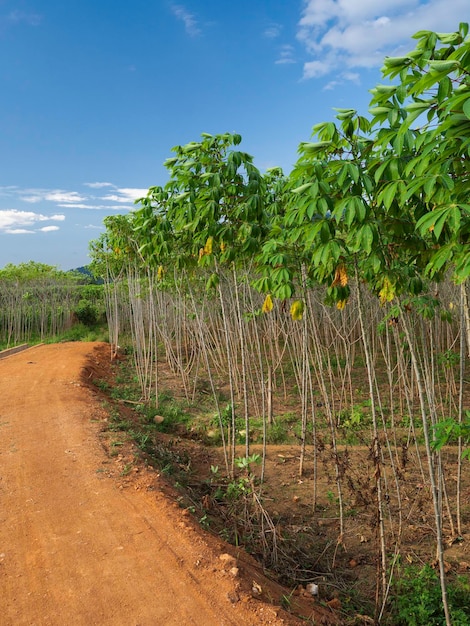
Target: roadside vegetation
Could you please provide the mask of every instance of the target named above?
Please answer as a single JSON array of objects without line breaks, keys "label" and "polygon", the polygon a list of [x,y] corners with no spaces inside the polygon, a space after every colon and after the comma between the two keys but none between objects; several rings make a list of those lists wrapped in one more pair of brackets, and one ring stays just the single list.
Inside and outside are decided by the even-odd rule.
[{"label": "roadside vegetation", "polygon": [[92,247],[95,271],[104,279],[111,344],[117,346],[121,333],[130,332],[142,402],[160,406],[162,359],[179,379],[187,404],[194,403],[201,388],[211,395],[223,460],[219,469],[231,482],[236,478],[242,441],[244,463],[251,467],[253,444],[261,443],[260,486],[252,489],[260,502],[269,441],[284,436],[290,429],[277,410],[292,402],[293,430],[298,441],[298,478],[303,480],[308,453],[313,455],[312,520],[318,515],[323,450],[328,450],[335,474],[331,498],[336,508],[337,552],[348,547],[348,500],[355,469],[349,447],[361,446],[367,451],[353,489],[369,512],[376,547],[375,622],[385,619],[406,543],[406,531],[416,500],[409,492],[411,469],[419,471],[419,489],[431,507],[425,523],[432,528],[426,561],[435,565],[440,587],[439,623],[457,623],[445,557],[446,547],[462,540],[469,521],[468,494],[462,493],[462,475],[468,471],[469,413],[466,383],[470,330],[467,281],[470,274],[469,232],[470,42],[466,23],[454,33],[417,32],[415,49],[402,57],[384,59],[384,82],[371,90],[370,118],[349,109],[337,109],[335,120],[314,125],[313,140],[299,145],[299,159],[289,176],[276,167],[261,175],[251,156],[239,149],[239,134],[203,135],[199,141],[173,148],[174,155],[166,161],[170,180],[164,187],[152,187],[135,212],[106,219],[106,232]]},{"label": "roadside vegetation", "polygon": [[[285,608],[308,617],[308,611],[300,612],[294,601],[312,584],[319,588],[317,600],[340,611],[346,624],[372,623],[375,603],[374,581],[377,574],[377,528],[373,472],[369,447],[362,443],[370,437],[368,419],[355,425],[353,437],[348,428],[338,430],[338,445],[343,465],[344,533],[341,544],[338,543],[338,499],[335,487],[335,460],[330,446],[323,440],[315,447],[307,443],[302,479],[298,473],[299,454],[298,409],[289,401],[275,411],[275,439],[266,444],[264,476],[261,480],[263,441],[254,428],[260,423],[255,417],[250,457],[244,456],[245,440],[243,431],[237,437],[233,475],[228,475],[223,468],[224,456],[217,430],[218,421],[213,402],[202,385],[191,402],[187,401],[177,378],[163,360],[159,363],[163,390],[158,399],[158,410],[153,403],[142,403],[139,381],[132,363],[132,347],[124,344],[111,365],[112,374],[87,376],[106,396],[104,401],[109,417],[103,434],[109,454],[120,459],[122,477],[137,471],[141,463],[153,466],[174,489],[171,496],[190,512],[204,529],[244,549],[261,561],[269,575],[289,588]],[[415,450],[399,450],[404,519],[399,553],[395,560],[388,602],[381,620],[384,624],[441,624],[443,617],[434,550],[434,536],[429,523],[432,516],[432,505]],[[465,550],[468,534],[452,539],[446,523],[446,539],[450,541],[446,556],[446,578],[454,624],[468,624],[468,595],[470,589]],[[456,450],[449,445],[444,458],[448,473],[457,465]],[[463,479],[465,493],[470,489],[468,472]],[[222,399],[226,398],[226,389],[219,390]],[[468,508],[465,504],[464,520],[468,520]],[[455,505],[454,494],[450,494],[451,507]],[[361,406],[361,412],[367,417],[367,409]],[[416,436],[422,441],[421,430]]]}]

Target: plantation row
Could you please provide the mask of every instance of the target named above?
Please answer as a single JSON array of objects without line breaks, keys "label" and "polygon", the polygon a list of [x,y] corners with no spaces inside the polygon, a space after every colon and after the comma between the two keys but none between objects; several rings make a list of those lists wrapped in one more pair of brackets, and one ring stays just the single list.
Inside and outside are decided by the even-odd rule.
[{"label": "plantation row", "polygon": [[[202,135],[200,141],[173,148],[174,156],[166,161],[170,179],[164,187],[152,187],[135,213],[106,218],[106,233],[91,246],[95,271],[104,278],[111,343],[117,346],[120,332],[132,332],[136,367],[145,401],[159,400],[159,362],[162,357],[180,377],[187,399],[193,402],[202,382],[213,395],[228,475],[233,475],[236,444],[244,440],[248,459],[252,440],[267,442],[282,420],[275,412],[291,398],[298,414],[301,476],[306,450],[329,446],[335,463],[340,544],[344,536],[344,496],[348,470],[342,445],[347,430],[360,430],[371,460],[379,562],[377,617],[383,613],[401,544],[406,510],[406,463],[398,452],[412,453],[432,502],[445,624],[452,623],[446,592],[443,527],[454,537],[462,534],[461,476],[469,439],[468,396],[465,385],[470,320],[466,282],[470,274],[469,150],[470,146],[470,44],[466,23],[454,34],[416,33],[417,48],[401,58],[386,58],[382,75],[391,81],[373,88],[369,119],[349,109],[338,109],[335,121],[314,125],[314,141],[300,144],[298,161],[289,176],[276,167],[262,175],[249,155],[239,150],[240,135]],[[448,442],[457,445],[456,480],[450,480],[443,453]]]},{"label": "plantation row", "polygon": [[21,343],[42,341],[46,338],[58,337],[70,330],[74,324],[81,323],[87,325],[91,325],[97,322],[103,308],[101,287],[89,283],[89,279],[79,272],[62,272],[53,267],[38,263],[31,262],[16,266],[8,265],[0,271],[0,348],[7,348]]}]

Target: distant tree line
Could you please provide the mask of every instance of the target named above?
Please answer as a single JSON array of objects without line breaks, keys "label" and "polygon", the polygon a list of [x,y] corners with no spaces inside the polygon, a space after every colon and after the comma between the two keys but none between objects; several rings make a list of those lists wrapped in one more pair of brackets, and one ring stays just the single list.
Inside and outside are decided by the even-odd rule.
[{"label": "distant tree line", "polygon": [[76,270],[66,272],[58,270],[56,267],[34,262],[16,265],[8,264],[0,271],[0,347],[5,348],[25,342],[40,341],[59,336],[79,322],[89,327],[96,324],[103,315],[102,293],[103,287],[96,282],[90,273]]}]

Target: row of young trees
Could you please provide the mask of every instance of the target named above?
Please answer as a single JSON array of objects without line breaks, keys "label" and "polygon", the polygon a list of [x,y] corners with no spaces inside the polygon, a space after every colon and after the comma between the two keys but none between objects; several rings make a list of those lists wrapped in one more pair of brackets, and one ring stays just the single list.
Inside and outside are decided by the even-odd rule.
[{"label": "row of young trees", "polygon": [[[157,401],[159,390],[158,361],[163,356],[180,377],[188,399],[192,398],[202,377],[214,395],[228,475],[233,473],[237,435],[243,429],[249,458],[252,416],[262,416],[264,444],[281,398],[299,394],[300,475],[309,445],[315,461],[318,445],[329,444],[334,462],[339,512],[339,543],[344,541],[344,492],[347,481],[347,453],[338,444],[338,432],[354,423],[356,390],[359,368],[367,382],[369,438],[380,575],[377,586],[377,619],[384,611],[406,517],[406,471],[398,449],[413,451],[433,504],[437,556],[446,624],[452,621],[446,590],[443,533],[444,524],[454,536],[462,534],[461,477],[469,435],[469,419],[466,410],[465,370],[470,342],[470,319],[467,288],[470,266],[469,150],[470,146],[470,42],[466,23],[453,33],[418,32],[416,49],[401,58],[386,58],[382,74],[391,81],[373,88],[369,118],[351,109],[337,109],[335,120],[314,126],[314,141],[300,144],[298,161],[289,176],[276,167],[262,175],[249,155],[239,149],[239,134],[203,135],[200,141],[173,148],[174,156],[166,161],[170,179],[165,186],[152,187],[133,214],[106,218],[106,233],[91,245],[94,267],[104,277],[111,342],[115,347],[124,328],[132,331],[136,366],[144,399]],[[457,443],[457,481],[450,481],[442,456],[445,443]],[[218,390],[226,382],[229,403],[223,406]]]},{"label": "row of young trees", "polygon": [[90,284],[90,278],[78,272],[63,272],[52,266],[34,262],[16,265],[8,264],[0,271],[0,345],[6,348],[28,341],[42,341],[46,338],[58,336],[65,332],[75,323],[79,321],[85,323],[96,322],[99,314],[102,287]]}]

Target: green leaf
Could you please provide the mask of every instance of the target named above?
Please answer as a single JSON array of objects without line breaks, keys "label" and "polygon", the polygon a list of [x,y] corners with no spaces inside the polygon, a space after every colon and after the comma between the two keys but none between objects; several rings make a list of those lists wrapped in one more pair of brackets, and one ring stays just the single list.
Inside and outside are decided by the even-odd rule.
[{"label": "green leaf", "polygon": [[429,66],[431,74],[444,73],[449,73],[455,71],[461,67],[459,61],[447,60],[432,60],[429,62]]},{"label": "green leaf", "polygon": [[388,97],[392,95],[396,92],[398,86],[394,85],[387,85],[379,84],[375,86],[375,88],[370,90],[372,93],[377,94],[384,95]]},{"label": "green leaf", "polygon": [[364,252],[368,255],[371,255],[372,247],[374,240],[374,232],[370,224],[362,224],[357,230],[349,232],[348,241],[350,250],[354,253],[360,252]]},{"label": "green leaf", "polygon": [[435,176],[431,176],[426,179],[426,181],[423,186],[423,189],[426,195],[427,199],[429,199],[437,181]]},{"label": "green leaf", "polygon": [[462,39],[460,33],[455,32],[457,33],[436,33],[438,39],[444,44],[449,44],[453,45],[461,43]]},{"label": "green leaf", "polygon": [[312,188],[314,185],[314,183],[310,182],[308,183],[306,183],[292,190],[292,193],[300,194],[308,189]]},{"label": "green leaf", "polygon": [[379,198],[383,203],[386,209],[388,210],[393,202],[397,194],[397,190],[399,181],[394,181],[385,186],[384,190],[379,194]]},{"label": "green leaf", "polygon": [[381,180],[382,176],[389,164],[389,162],[387,161],[383,161],[376,170],[374,174],[374,179],[377,184],[380,180]]},{"label": "green leaf", "polygon": [[336,115],[337,119],[343,120],[351,118],[356,114],[356,110],[355,109],[351,109],[333,108],[338,114],[339,115]]},{"label": "green leaf", "polygon": [[405,110],[410,111],[414,111],[418,110],[420,111],[428,109],[430,103],[426,102],[415,102],[408,104],[405,108]]},{"label": "green leaf", "polygon": [[388,115],[391,109],[391,106],[379,106],[375,107],[371,107],[368,109],[371,114],[375,116],[381,115],[384,114]]},{"label": "green leaf", "polygon": [[426,271],[431,278],[436,274],[441,271],[444,266],[452,259],[454,253],[455,247],[455,243],[451,243],[446,245],[441,246],[435,254],[431,258],[431,259],[426,267]]},{"label": "green leaf", "polygon": [[454,278],[458,285],[465,281],[470,277],[470,255],[467,253],[462,256],[455,264],[455,273]]},{"label": "green leaf", "polygon": [[431,211],[420,218],[416,224],[416,228],[423,237],[428,232],[434,232],[436,239],[439,239],[443,230],[447,223],[453,232],[457,232],[460,226],[461,218],[460,207],[453,205]]},{"label": "green leaf", "polygon": [[445,211],[435,220],[434,225],[434,233],[436,237],[437,241],[438,240],[446,223],[448,211]]},{"label": "green leaf", "polygon": [[316,154],[320,152],[324,149],[330,147],[333,143],[330,141],[322,141],[318,142],[302,142],[299,147],[299,151],[303,152],[307,154]]},{"label": "green leaf", "polygon": [[337,183],[339,187],[343,188],[345,181],[346,183],[345,189],[346,187],[346,190],[349,186],[349,180],[346,182],[346,179],[349,174],[348,169],[348,165],[344,164],[341,169],[337,178]]},{"label": "green leaf", "polygon": [[462,108],[463,112],[466,116],[466,117],[470,119],[470,95],[469,97],[464,103]]},{"label": "green leaf", "polygon": [[209,291],[214,288],[218,286],[219,282],[219,277],[217,273],[213,273],[209,278],[206,284],[206,290]]},{"label": "green leaf", "polygon": [[448,97],[452,90],[452,83],[451,79],[446,75],[439,83],[438,94],[437,98],[439,103],[442,103],[444,99]]},{"label": "green leaf", "polygon": [[386,57],[384,61],[384,66],[387,68],[396,68],[405,67],[409,64],[410,60],[409,57]]},{"label": "green leaf", "polygon": [[352,180],[356,183],[358,182],[360,174],[359,169],[356,164],[352,163],[348,163],[347,165],[348,173]]},{"label": "green leaf", "polygon": [[406,119],[400,128],[399,133],[405,133],[409,129],[411,125],[419,116],[423,114],[428,107],[419,107],[412,110],[409,110]]},{"label": "green leaf", "polygon": [[374,234],[372,228],[369,224],[365,224],[362,228],[361,238],[361,245],[362,249],[367,253],[365,254],[370,254],[372,249],[372,245],[374,240]]}]

